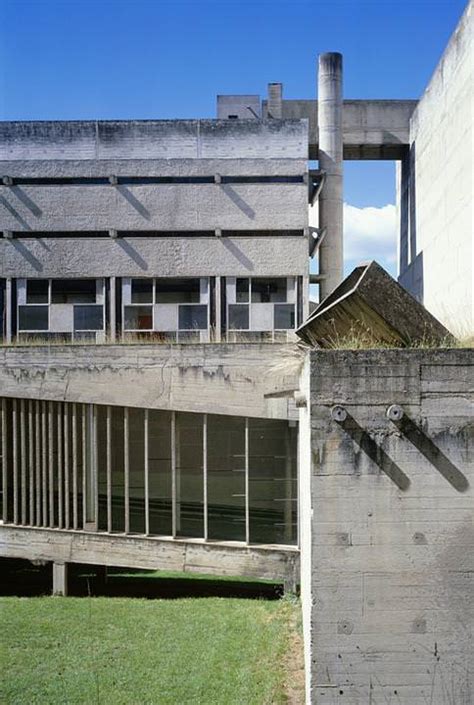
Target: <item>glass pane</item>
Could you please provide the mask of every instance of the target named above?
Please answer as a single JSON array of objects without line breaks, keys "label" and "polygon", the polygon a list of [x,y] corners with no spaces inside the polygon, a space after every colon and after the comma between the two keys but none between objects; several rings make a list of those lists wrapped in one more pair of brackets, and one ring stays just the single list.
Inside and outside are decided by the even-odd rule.
[{"label": "glass pane", "polygon": [[178,412],[176,416],[176,462],[177,484],[177,534],[181,536],[194,537],[204,537],[203,483],[203,418],[201,414]]},{"label": "glass pane", "polygon": [[19,316],[18,325],[19,330],[44,331],[48,331],[49,325],[48,306],[19,306],[18,312]]},{"label": "glass pane", "polygon": [[131,284],[131,303],[153,303],[153,279],[132,279]]},{"label": "glass pane", "polygon": [[179,330],[205,330],[208,326],[208,318],[207,305],[193,305],[189,306],[185,305],[181,305],[179,308]]},{"label": "glass pane", "polygon": [[262,279],[258,278],[256,279],[252,279],[251,288],[252,286],[252,292],[251,301],[257,303],[280,302],[286,302],[287,298],[287,285],[286,278],[282,278]]},{"label": "glass pane", "polygon": [[245,330],[249,328],[249,306],[240,304],[229,304],[228,309],[228,325],[229,329],[234,330]]},{"label": "glass pane", "polygon": [[149,495],[150,533],[158,535],[172,535],[172,491],[171,468],[171,413],[166,411],[149,410],[149,454]]},{"label": "glass pane", "polygon": [[274,329],[294,329],[295,325],[295,317],[294,304],[275,304],[274,309]]},{"label": "glass pane", "polygon": [[144,409],[140,408],[129,408],[129,477],[130,499],[130,531],[133,533],[145,533],[145,495],[144,472]]},{"label": "glass pane", "polygon": [[290,427],[286,421],[259,419],[249,419],[249,487],[250,541],[257,543],[271,543],[294,544],[297,539],[297,485],[296,462],[296,429]]},{"label": "glass pane", "polygon": [[152,330],[153,326],[153,311],[152,306],[124,306],[124,330]]},{"label": "glass pane", "polygon": [[200,278],[194,279],[157,279],[156,284],[155,303],[200,303]]},{"label": "glass pane", "polygon": [[86,279],[82,280],[74,279],[64,279],[62,280],[52,280],[51,303],[68,303],[72,304],[77,303],[96,303],[96,279]]},{"label": "glass pane", "polygon": [[48,280],[27,280],[26,287],[26,301],[28,304],[35,303],[48,303],[48,290],[49,284]]},{"label": "glass pane", "polygon": [[207,424],[207,447],[208,499],[208,526],[209,538],[214,539],[245,541],[245,418],[208,415]]},{"label": "glass pane", "polygon": [[103,330],[103,305],[88,306],[78,305],[74,307],[74,330]]},{"label": "glass pane", "polygon": [[249,278],[236,278],[236,303],[249,303]]},{"label": "glass pane", "polygon": [[113,531],[123,532],[125,528],[125,523],[124,516],[125,512],[124,493],[124,408],[112,406],[111,409],[111,447],[112,481],[112,527]]}]

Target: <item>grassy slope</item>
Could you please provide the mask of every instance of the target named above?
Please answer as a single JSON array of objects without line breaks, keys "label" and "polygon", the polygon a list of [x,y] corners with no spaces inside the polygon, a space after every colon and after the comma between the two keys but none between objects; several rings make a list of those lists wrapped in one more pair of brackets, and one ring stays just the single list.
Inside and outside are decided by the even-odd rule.
[{"label": "grassy slope", "polygon": [[0,598],[2,631],[0,702],[7,705],[28,704],[54,705],[108,703],[134,705],[157,704],[188,705],[261,705],[286,702],[284,683],[288,661],[287,652],[290,639],[290,622],[294,622],[298,606],[281,600],[271,602],[224,598],[168,600],[144,600],[93,598]]}]

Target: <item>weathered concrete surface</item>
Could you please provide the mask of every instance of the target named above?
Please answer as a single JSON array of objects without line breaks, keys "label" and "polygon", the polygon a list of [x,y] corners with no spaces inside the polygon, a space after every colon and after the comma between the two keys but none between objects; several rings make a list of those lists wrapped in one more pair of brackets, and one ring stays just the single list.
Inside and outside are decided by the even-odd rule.
[{"label": "weathered concrete surface", "polygon": [[[399,159],[403,157],[405,147],[409,142],[409,121],[418,101],[414,100],[343,100],[343,124],[344,159]],[[318,159],[318,106],[316,100],[282,100],[282,114],[284,119],[298,119],[305,118],[309,120],[309,159]],[[266,105],[264,101],[264,115],[266,110]]]},{"label": "weathered concrete surface", "polygon": [[140,237],[111,239],[86,237],[64,238],[42,238],[0,239],[0,277],[92,277],[115,276],[129,277],[146,276],[259,276],[294,276],[308,271],[308,239],[303,236],[285,236],[257,235],[253,237]]},{"label": "weathered concrete surface", "polygon": [[3,187],[0,199],[0,230],[18,232],[40,231],[107,231],[111,229],[126,231],[162,231],[237,230],[272,230],[301,229],[307,226],[307,184],[297,183],[148,184],[88,185],[31,185]]},{"label": "weathered concrete surface", "polygon": [[400,282],[410,291],[419,296],[427,308],[455,334],[466,336],[474,331],[473,246],[473,89],[474,84],[473,39],[473,5],[470,1],[410,121],[410,150],[399,171],[398,205],[400,220]]},{"label": "weathered concrete surface", "polygon": [[[288,345],[252,344],[168,345],[129,345],[0,347],[0,395],[6,397],[53,400],[116,405],[257,417],[282,418],[297,418],[292,391],[298,388],[298,368],[283,370]],[[279,365],[278,372],[274,372],[275,365]]]},{"label": "weathered concrete surface", "polygon": [[306,159],[307,154],[307,126],[305,122],[296,120],[266,121],[255,120],[242,122],[225,120],[126,120],[122,121],[56,121],[0,122],[0,160],[23,159],[31,160],[74,159],[240,159],[292,158]]},{"label": "weathered concrete surface", "polygon": [[230,542],[207,542],[200,540],[135,537],[87,532],[18,527],[3,525],[0,529],[0,557],[17,558],[72,563],[91,564],[122,567],[204,573],[228,576],[241,576],[283,581],[289,584],[296,584],[299,576],[299,552],[297,548],[272,546],[245,546]]},{"label": "weathered concrete surface", "polygon": [[[311,701],[317,705],[384,703],[470,705],[474,700],[473,664],[474,660],[474,485],[472,401],[474,354],[473,350],[345,351],[311,352],[311,476],[307,473],[302,495],[311,487],[312,534],[302,545],[302,565],[312,560],[311,592],[304,592],[306,636],[310,644],[309,676]],[[387,419],[387,406],[400,404],[405,414],[399,423]],[[334,403],[344,406],[347,418],[339,423],[330,417]]]}]

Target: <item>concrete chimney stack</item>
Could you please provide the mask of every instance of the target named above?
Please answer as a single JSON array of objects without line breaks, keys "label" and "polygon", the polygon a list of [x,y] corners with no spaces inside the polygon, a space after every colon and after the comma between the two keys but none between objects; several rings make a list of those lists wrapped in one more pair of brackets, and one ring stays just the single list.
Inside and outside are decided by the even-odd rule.
[{"label": "concrete chimney stack", "polygon": [[267,107],[268,117],[278,119],[282,119],[282,97],[283,87],[282,83],[268,83],[268,100]]},{"label": "concrete chimney stack", "polygon": [[320,284],[320,301],[330,294],[343,279],[343,166],[342,99],[342,71],[343,59],[341,53],[327,53],[319,55],[318,87],[319,164],[320,168],[326,173],[324,184],[319,198],[319,226],[327,230],[319,251],[319,273],[325,277]]}]

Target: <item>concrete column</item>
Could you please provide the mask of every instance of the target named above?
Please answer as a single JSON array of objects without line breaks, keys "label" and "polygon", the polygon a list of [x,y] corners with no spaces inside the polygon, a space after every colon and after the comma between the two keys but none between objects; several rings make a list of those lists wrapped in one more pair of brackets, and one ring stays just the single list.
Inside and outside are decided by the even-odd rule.
[{"label": "concrete column", "polygon": [[12,290],[12,279],[7,277],[6,281],[5,296],[5,343],[12,343],[12,315],[13,311]]},{"label": "concrete column", "polygon": [[342,121],[342,55],[338,53],[328,53],[319,55],[318,90],[319,161],[319,165],[326,175],[319,199],[319,226],[326,229],[326,234],[319,250],[319,273],[325,277],[320,284],[320,301],[330,294],[343,279],[343,144]]},{"label": "concrete column", "polygon": [[110,289],[109,290],[109,336],[111,342],[116,342],[116,277],[110,277],[109,282]]},{"label": "concrete column", "polygon": [[58,596],[67,596],[67,569],[68,567],[67,563],[61,562],[53,562],[53,595]]},{"label": "concrete column", "polygon": [[283,87],[282,83],[268,83],[268,96],[267,109],[268,117],[278,119],[282,119],[282,95]]}]

